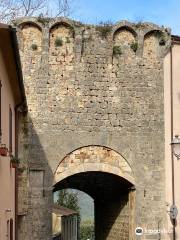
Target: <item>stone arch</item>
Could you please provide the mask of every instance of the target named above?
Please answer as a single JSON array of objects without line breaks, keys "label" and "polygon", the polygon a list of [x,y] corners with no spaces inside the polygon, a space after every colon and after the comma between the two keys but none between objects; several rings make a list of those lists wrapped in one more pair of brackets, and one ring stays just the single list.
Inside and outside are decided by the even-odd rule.
[{"label": "stone arch", "polygon": [[162,31],[158,30],[154,30],[147,32],[144,37],[143,55],[144,58],[149,59],[155,59],[159,57],[160,53],[160,44],[162,39],[163,33]]},{"label": "stone arch", "polygon": [[137,44],[137,35],[135,31],[131,27],[127,26],[122,26],[117,29],[116,30],[113,35],[114,47],[113,51],[116,56],[118,53],[116,55],[115,49],[116,48],[118,47],[120,51],[120,53],[119,55],[127,55],[134,56],[135,52],[136,53],[138,45]]},{"label": "stone arch", "polygon": [[57,30],[58,27],[63,26],[70,29],[72,32],[74,38],[75,31],[74,28],[71,23],[65,20],[61,20],[59,21],[58,21],[54,23],[51,25],[50,26],[50,32],[54,29],[56,28]]},{"label": "stone arch", "polygon": [[[123,42],[127,42],[129,39],[125,38],[128,37],[130,37],[130,40],[134,40],[135,39],[137,38],[137,34],[134,29],[129,26],[121,26],[119,27],[114,31],[113,36],[113,40],[119,39],[120,40]],[[124,34],[121,34],[122,33]]]},{"label": "stone arch", "polygon": [[120,239],[127,240],[131,239],[134,229],[132,228],[134,223],[134,217],[133,213],[134,209],[134,194],[132,186],[135,185],[132,169],[126,159],[119,153],[107,147],[94,145],[92,146],[86,146],[75,150],[65,156],[58,166],[54,174],[54,191],[57,191],[61,189],[70,188],[77,189],[86,193],[94,199],[95,209],[95,239],[100,240]]},{"label": "stone arch", "polygon": [[132,169],[128,162],[122,155],[115,151],[107,147],[94,145],[92,146],[86,146],[78,149],[72,152],[65,156],[61,162],[59,164],[54,174],[54,184],[72,175],[77,174],[83,172],[93,172],[91,171],[100,172],[104,172],[113,174],[125,179],[126,180],[130,183],[134,185],[136,183],[135,182]]},{"label": "stone arch", "polygon": [[38,53],[42,51],[42,31],[41,27],[37,24],[33,22],[24,22],[20,24],[21,33],[22,41],[21,50],[31,52],[33,53],[33,55]]},{"label": "stone arch", "polygon": [[25,26],[30,25],[34,25],[32,26],[37,27],[41,32],[42,30],[42,26],[38,23],[33,21],[33,20],[30,20],[26,21],[22,21],[18,24],[18,28],[22,30]]}]

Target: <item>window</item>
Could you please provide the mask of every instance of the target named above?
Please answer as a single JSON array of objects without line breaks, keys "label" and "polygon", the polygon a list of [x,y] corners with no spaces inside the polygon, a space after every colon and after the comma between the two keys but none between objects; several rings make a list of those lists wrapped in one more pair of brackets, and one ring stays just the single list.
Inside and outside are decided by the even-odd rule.
[{"label": "window", "polygon": [[10,107],[9,110],[9,152],[12,153],[12,111]]},{"label": "window", "polygon": [[10,240],[13,240],[13,219],[10,219]]},{"label": "window", "polygon": [[7,222],[7,231],[6,235],[8,240],[9,240],[10,225],[9,220]]},{"label": "window", "polygon": [[7,235],[7,240],[13,240],[13,219],[11,219],[7,221],[7,232],[6,237]]}]

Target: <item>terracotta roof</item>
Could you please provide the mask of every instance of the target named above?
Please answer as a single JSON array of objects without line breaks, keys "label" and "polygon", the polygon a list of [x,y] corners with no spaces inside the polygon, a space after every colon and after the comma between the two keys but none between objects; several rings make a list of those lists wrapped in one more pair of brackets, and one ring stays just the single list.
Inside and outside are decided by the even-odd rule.
[{"label": "terracotta roof", "polygon": [[54,204],[52,208],[52,212],[56,214],[58,214],[62,216],[68,216],[78,214],[77,212],[68,208],[55,204]]},{"label": "terracotta roof", "polygon": [[9,27],[9,25],[1,23],[0,24],[0,28],[4,28],[8,29]]},{"label": "terracotta roof", "polygon": [[172,40],[176,42],[180,42],[180,36],[176,35],[172,35],[171,38]]}]

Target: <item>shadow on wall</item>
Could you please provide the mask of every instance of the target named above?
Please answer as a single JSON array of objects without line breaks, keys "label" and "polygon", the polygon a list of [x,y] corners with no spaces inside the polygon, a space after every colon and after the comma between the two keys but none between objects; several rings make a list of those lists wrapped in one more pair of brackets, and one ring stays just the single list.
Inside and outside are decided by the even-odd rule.
[{"label": "shadow on wall", "polygon": [[130,238],[130,234],[129,229],[130,229],[129,216],[129,204],[128,193],[124,192],[125,193],[121,192],[120,196],[118,198],[109,200],[110,201],[97,201],[96,204],[96,222],[100,223],[96,225],[96,240],[113,239],[114,239],[115,236],[117,239],[128,239]]},{"label": "shadow on wall", "polygon": [[19,133],[19,158],[21,159],[20,168],[25,170],[19,174],[18,181],[18,220],[18,239],[45,239],[49,240],[51,238],[52,224],[52,204],[53,200],[52,195],[52,190],[53,174],[47,159],[39,137],[36,131],[32,120],[29,114],[24,113],[20,116]]}]

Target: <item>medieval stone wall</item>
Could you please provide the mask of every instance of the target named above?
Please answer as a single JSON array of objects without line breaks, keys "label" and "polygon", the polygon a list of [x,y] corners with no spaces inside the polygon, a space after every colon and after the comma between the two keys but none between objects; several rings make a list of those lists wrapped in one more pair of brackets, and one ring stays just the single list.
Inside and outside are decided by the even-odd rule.
[{"label": "medieval stone wall", "polygon": [[[22,221],[22,231],[19,239],[27,239],[25,229],[29,229],[31,233],[28,239],[50,239],[49,221],[44,209],[49,208],[53,173],[64,157],[71,152],[84,146],[96,145],[109,147],[122,154],[129,163],[134,174],[136,193],[136,199],[134,224],[153,229],[158,229],[159,223],[165,221],[166,210],[165,206],[164,155],[164,123],[163,100],[163,58],[170,45],[170,35],[168,30],[149,23],[134,24],[124,21],[112,26],[107,25],[101,26],[84,25],[80,23],[65,19],[59,19],[29,18],[16,21],[16,25],[18,34],[28,108],[28,116],[22,120],[24,128],[21,130],[20,155],[28,169],[21,178],[25,178],[27,183],[26,194],[19,193],[24,200],[19,209],[26,209],[26,221]],[[39,215],[33,216],[34,209],[38,209],[37,199],[31,194],[33,181],[31,177],[31,171],[43,171],[43,194],[39,196],[39,202],[43,211],[39,211]],[[32,233],[33,218],[37,218],[36,225]],[[42,220],[47,228],[41,226]]]}]

